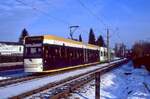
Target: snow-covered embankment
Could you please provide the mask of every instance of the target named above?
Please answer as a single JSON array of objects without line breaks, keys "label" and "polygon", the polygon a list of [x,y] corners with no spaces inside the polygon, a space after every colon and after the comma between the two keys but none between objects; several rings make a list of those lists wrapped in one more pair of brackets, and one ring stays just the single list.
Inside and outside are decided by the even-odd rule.
[{"label": "snow-covered embankment", "polygon": [[[150,73],[143,67],[139,69],[134,69],[133,66],[132,62],[129,62],[129,63],[122,66],[116,69],[101,76],[101,87],[100,91],[101,99],[142,99],[150,99]],[[75,98],[86,99],[95,99],[95,81],[93,81],[87,84],[82,88],[81,88],[74,93],[72,93],[70,97],[71,99],[77,97]]]}]

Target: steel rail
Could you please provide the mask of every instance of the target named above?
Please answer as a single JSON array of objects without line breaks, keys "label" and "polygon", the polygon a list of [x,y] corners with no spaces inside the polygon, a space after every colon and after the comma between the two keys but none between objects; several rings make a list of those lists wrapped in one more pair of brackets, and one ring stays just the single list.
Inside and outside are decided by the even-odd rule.
[{"label": "steel rail", "polygon": [[123,60],[116,63],[113,63],[103,67],[99,68],[95,70],[94,70],[81,74],[68,78],[62,80],[57,82],[50,83],[42,87],[35,89],[32,90],[21,94],[16,96],[11,97],[12,99],[16,99],[16,98],[18,99],[27,97],[37,93],[39,93],[45,90],[49,89],[53,90],[52,89],[54,90],[58,88],[58,87],[65,86],[65,85],[73,83],[75,81],[77,81],[83,78],[87,78],[85,77],[95,74],[96,72],[100,72],[104,73],[110,70],[111,70],[116,67],[122,64],[127,62],[127,60]]}]

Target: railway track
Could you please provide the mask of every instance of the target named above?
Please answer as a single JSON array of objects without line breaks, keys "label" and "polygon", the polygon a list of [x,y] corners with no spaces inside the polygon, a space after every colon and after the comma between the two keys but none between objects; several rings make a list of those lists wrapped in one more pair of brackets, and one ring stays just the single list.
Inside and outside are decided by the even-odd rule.
[{"label": "railway track", "polygon": [[66,97],[69,93],[75,90],[79,87],[90,81],[94,79],[95,76],[94,76],[96,72],[101,72],[101,74],[113,69],[114,68],[122,64],[127,62],[127,60],[125,61],[111,64],[101,68],[85,73],[81,74],[71,77],[67,78],[57,82],[50,83],[42,87],[26,92],[16,96],[10,97],[13,99],[24,98],[28,99],[28,98],[32,99],[33,98],[42,98],[46,97],[52,99],[57,99],[62,97]]},{"label": "railway track", "polygon": [[[15,77],[7,79],[1,80],[0,81],[0,87],[4,87],[9,85],[16,84],[22,82],[31,80],[45,77],[52,75],[58,74],[57,72],[53,72],[49,73],[36,73],[23,76],[19,77]],[[61,74],[61,73],[65,73],[67,71],[71,71],[73,69],[68,70],[65,70],[58,73]],[[80,69],[82,68],[75,68],[75,70]],[[89,66],[93,66],[94,65],[89,65]],[[95,65],[97,64],[93,64]]]},{"label": "railway track", "polygon": [[52,99],[59,99],[67,97],[70,92],[72,92],[83,85],[93,80],[94,79],[94,75],[91,75],[85,78],[82,78],[78,80],[74,81],[67,82],[66,84],[62,84],[57,86],[52,87],[50,90],[46,90],[46,91],[39,93],[41,94],[36,94],[32,96],[24,98],[27,99],[34,99],[38,98],[45,99],[45,98]]}]

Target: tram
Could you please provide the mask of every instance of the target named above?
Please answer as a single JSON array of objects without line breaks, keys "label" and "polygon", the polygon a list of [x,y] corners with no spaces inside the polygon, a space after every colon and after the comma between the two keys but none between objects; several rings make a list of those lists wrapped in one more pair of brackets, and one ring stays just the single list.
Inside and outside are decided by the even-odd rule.
[{"label": "tram", "polygon": [[25,38],[24,51],[24,68],[25,72],[47,72],[63,70],[84,66],[92,64],[95,64],[100,63],[101,59],[104,61],[106,60],[106,57],[107,53],[106,48],[102,47],[100,48],[99,46],[88,44],[82,42],[76,41],[69,39],[67,39],[60,37],[52,35],[45,35],[41,36],[30,36]]}]

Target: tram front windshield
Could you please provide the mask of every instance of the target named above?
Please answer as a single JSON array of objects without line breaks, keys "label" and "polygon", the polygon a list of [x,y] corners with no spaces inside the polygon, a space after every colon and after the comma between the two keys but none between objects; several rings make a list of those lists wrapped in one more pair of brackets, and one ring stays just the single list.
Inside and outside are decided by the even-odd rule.
[{"label": "tram front windshield", "polygon": [[24,57],[27,58],[41,58],[42,56],[42,47],[27,47],[26,46],[25,51]]}]

